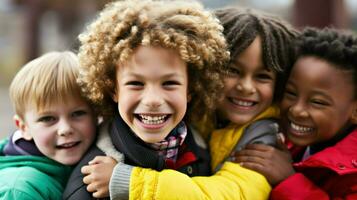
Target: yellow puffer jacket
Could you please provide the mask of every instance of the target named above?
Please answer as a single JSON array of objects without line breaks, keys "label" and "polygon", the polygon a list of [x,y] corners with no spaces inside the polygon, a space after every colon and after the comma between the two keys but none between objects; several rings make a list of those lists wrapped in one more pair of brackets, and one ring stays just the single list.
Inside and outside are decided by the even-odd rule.
[{"label": "yellow puffer jacket", "polygon": [[[266,179],[259,173],[241,167],[237,164],[229,162],[225,162],[221,169],[213,175],[208,177],[190,177],[182,173],[168,169],[158,172],[154,170],[135,167],[131,173],[129,198],[133,200],[140,199],[153,199],[157,200],[180,199],[212,199],[216,200],[223,199],[250,200],[263,200],[268,199],[271,188]],[[229,154],[241,136],[245,127],[250,124],[240,126],[230,125],[226,128],[217,130],[213,132],[210,140],[210,144],[212,160],[212,169],[215,169],[217,165],[221,163]],[[254,121],[265,118],[277,117],[279,113],[278,107],[270,107],[265,111],[253,120]]]}]

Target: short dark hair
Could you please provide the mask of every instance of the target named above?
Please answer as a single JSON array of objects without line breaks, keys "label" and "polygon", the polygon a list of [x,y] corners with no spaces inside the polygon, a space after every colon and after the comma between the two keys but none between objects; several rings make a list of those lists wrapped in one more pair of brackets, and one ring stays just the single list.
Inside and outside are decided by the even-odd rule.
[{"label": "short dark hair", "polygon": [[297,41],[297,49],[298,57],[307,56],[314,56],[325,60],[335,65],[339,69],[350,71],[352,72],[352,77],[355,89],[354,95],[356,99],[357,97],[357,35],[353,33],[346,30],[339,30],[331,28],[318,29],[309,27],[305,28],[303,32]]},{"label": "short dark hair", "polygon": [[282,95],[288,74],[296,58],[294,44],[295,40],[299,33],[298,31],[285,21],[276,16],[252,9],[233,7],[229,7],[227,8],[219,9],[214,12],[224,27],[224,34],[226,38],[231,55],[231,60],[235,59],[235,57],[244,51],[253,41],[258,36],[260,36],[262,40],[262,46],[263,62],[266,68],[274,71],[277,75],[277,80],[274,95],[275,100],[279,99]]}]

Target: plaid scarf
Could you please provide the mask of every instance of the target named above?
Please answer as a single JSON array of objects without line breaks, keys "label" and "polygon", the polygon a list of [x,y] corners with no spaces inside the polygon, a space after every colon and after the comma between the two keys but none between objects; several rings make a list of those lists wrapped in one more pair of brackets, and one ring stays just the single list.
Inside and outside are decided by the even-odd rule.
[{"label": "plaid scarf", "polygon": [[163,140],[159,142],[155,143],[148,143],[149,146],[153,149],[157,151],[159,155],[164,157],[166,161],[169,160],[175,163],[177,159],[179,148],[183,143],[187,134],[187,129],[186,125],[182,120],[175,129],[171,131],[169,135]]}]

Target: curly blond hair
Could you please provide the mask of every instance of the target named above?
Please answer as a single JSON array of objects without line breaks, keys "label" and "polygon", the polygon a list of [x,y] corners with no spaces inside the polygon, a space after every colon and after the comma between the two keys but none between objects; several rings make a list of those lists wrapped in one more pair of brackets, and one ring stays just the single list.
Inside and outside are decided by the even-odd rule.
[{"label": "curly blond hair", "polygon": [[116,73],[116,63],[123,63],[128,60],[138,46],[157,46],[175,50],[188,67],[189,89],[192,99],[188,106],[188,117],[198,117],[213,109],[220,95],[223,84],[219,74],[230,58],[222,32],[223,28],[213,14],[204,10],[200,3],[192,1],[175,1],[126,0],[109,3],[94,21],[88,26],[86,31],[78,36],[82,46],[79,50],[79,57],[81,65],[79,81],[83,88],[84,92],[103,116],[111,116],[115,107],[111,95],[115,93]]}]

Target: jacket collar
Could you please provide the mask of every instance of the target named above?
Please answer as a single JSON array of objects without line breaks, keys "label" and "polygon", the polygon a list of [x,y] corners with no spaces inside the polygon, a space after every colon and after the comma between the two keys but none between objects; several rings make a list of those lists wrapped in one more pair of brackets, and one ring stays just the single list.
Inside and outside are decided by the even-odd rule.
[{"label": "jacket collar", "polygon": [[133,165],[137,165],[141,167],[148,168],[157,169],[155,170],[160,170],[164,169],[165,165],[164,158],[158,155],[158,153],[150,148],[132,132],[126,123],[125,123],[118,113],[114,118],[110,132],[110,136],[115,147],[115,148],[121,152],[125,155],[125,163]]},{"label": "jacket collar", "polygon": [[332,170],[341,175],[357,172],[357,129],[354,129],[350,134],[340,141],[333,146],[327,148],[313,155],[304,161],[293,164],[298,169],[321,167],[328,168]]}]

